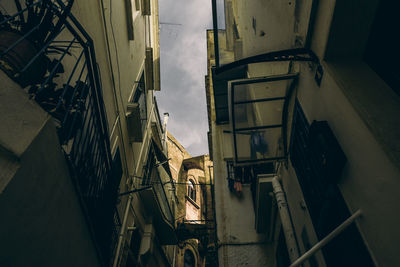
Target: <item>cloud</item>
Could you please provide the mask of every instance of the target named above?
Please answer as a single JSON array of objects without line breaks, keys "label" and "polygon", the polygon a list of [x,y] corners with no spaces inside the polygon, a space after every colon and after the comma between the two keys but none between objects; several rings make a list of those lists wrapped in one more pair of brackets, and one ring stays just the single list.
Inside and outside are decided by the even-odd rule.
[{"label": "cloud", "polygon": [[[160,112],[170,112],[170,118],[168,124],[168,129],[183,146],[194,156],[208,153],[207,136],[208,127],[206,105],[204,77],[207,70],[206,29],[211,28],[212,24],[211,14],[211,1],[201,0],[160,0],[160,19],[161,79],[162,91],[157,93],[157,99],[159,104]],[[164,23],[177,23],[182,25],[169,25]]]}]

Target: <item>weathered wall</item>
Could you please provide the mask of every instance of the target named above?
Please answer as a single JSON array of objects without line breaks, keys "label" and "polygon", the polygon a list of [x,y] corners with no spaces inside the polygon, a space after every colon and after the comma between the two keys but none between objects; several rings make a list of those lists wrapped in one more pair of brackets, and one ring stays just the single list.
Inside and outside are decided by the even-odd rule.
[{"label": "weathered wall", "polygon": [[[396,266],[400,264],[400,260],[396,252],[396,240],[400,238],[400,216],[393,212],[400,200],[397,190],[400,186],[399,142],[400,130],[400,98],[362,59],[366,42],[377,1],[364,2],[360,1],[319,1],[310,45],[321,61],[324,72],[320,87],[315,81],[315,68],[305,63],[295,63],[292,71],[301,71],[297,92],[297,97],[309,122],[316,120],[326,120],[329,124],[348,160],[338,186],[351,213],[361,208],[363,215],[357,222],[357,226],[377,266]],[[291,18],[296,16],[296,12],[290,13],[294,3],[299,7],[298,14],[307,14],[306,8],[310,1],[291,1],[274,5],[270,0],[251,4],[244,1],[232,1],[235,14],[243,44],[243,55],[247,56],[274,50],[279,50],[297,46],[297,34],[305,31],[296,28],[303,22],[297,22]],[[242,208],[245,204],[245,200],[240,202],[229,196],[225,179],[226,175],[223,148],[225,139],[220,126],[213,124],[212,129],[214,168],[216,180],[216,192],[218,231],[220,240],[228,239],[240,226],[248,232],[253,226],[248,218],[234,218],[235,214],[245,212]],[[312,245],[318,241],[316,237],[308,212],[304,207],[304,200],[294,171],[289,162],[288,169],[283,171],[283,184],[287,197],[301,253],[306,252],[301,240],[301,232],[305,226]],[[283,64],[256,64],[249,68],[249,77],[288,73],[288,68]],[[231,253],[232,248],[220,249],[220,262],[226,265],[239,254],[242,248],[235,247],[236,253]],[[280,8],[292,2],[292,7],[286,8],[288,20],[284,21],[278,16],[284,13]],[[208,40],[208,63],[212,62],[211,40]],[[318,253],[319,266],[324,266],[321,253]],[[214,112],[211,104],[211,119]],[[265,32],[263,36],[259,34],[261,30]],[[212,84],[208,88],[212,93]],[[268,12],[275,13],[268,16]],[[282,24],[276,25],[279,20]],[[270,39],[271,35],[276,38]]]},{"label": "weathered wall", "polygon": [[[208,170],[208,166],[212,166],[212,162],[209,160],[209,156],[205,155],[192,158],[182,145],[168,132],[168,157],[172,159],[169,162],[173,178],[177,183],[176,188],[178,203],[176,210],[176,218],[177,222],[183,222],[183,220],[196,220],[190,223],[206,223],[198,220],[204,220],[206,217],[212,220],[212,210],[211,187],[209,186],[211,179]],[[184,254],[187,249],[191,250],[195,258],[196,266],[200,267],[205,265],[205,258],[199,252],[199,246],[201,245],[197,239],[189,239],[181,242],[181,245],[177,247],[175,260],[177,267],[184,266]],[[196,191],[196,199],[190,199],[188,195],[188,183],[189,179],[193,180]],[[209,236],[213,236],[212,230]],[[207,217],[205,213],[208,212]]]},{"label": "weathered wall", "polygon": [[[226,163],[223,159],[227,157],[223,144],[229,142],[223,132],[227,128],[222,125],[216,125],[215,120],[214,98],[213,93],[212,79],[209,79],[210,83],[207,87],[211,95],[211,103],[209,113],[211,120],[212,145],[213,161],[213,172],[215,187],[215,206],[217,225],[219,266],[242,266],[247,264],[249,266],[273,266],[274,260],[272,252],[272,246],[265,246],[265,236],[261,234],[256,234],[254,212],[250,188],[246,186],[243,187],[243,191],[242,198],[238,198],[235,194],[231,193],[228,188]],[[211,78],[211,66],[214,60],[214,54],[212,45],[213,41],[213,31],[207,31],[208,63],[208,74]],[[220,36],[225,36],[220,31]]]},{"label": "weathered wall", "polygon": [[[61,151],[55,127],[51,118],[13,82],[0,71],[0,78],[2,86],[0,90],[0,115],[0,136],[1,140],[0,159],[11,154],[17,159],[19,167],[0,195],[0,212],[1,216],[0,225],[0,266],[100,266],[100,262],[80,205],[78,197],[72,182],[64,156]],[[5,173],[6,166],[0,166],[0,174]],[[5,155],[3,144],[7,145],[8,151]]]}]

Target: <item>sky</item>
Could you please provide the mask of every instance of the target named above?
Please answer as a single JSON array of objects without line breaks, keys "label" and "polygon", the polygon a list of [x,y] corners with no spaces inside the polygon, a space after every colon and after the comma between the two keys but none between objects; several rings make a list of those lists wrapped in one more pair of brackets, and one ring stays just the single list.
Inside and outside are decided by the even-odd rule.
[{"label": "sky", "polygon": [[[161,119],[164,112],[168,112],[170,116],[168,121],[167,128],[192,156],[196,156],[208,153],[207,135],[208,125],[204,78],[207,71],[206,30],[212,28],[211,0],[159,0],[160,24],[160,52],[161,74],[161,91],[156,93]],[[181,24],[179,25],[170,25],[165,23]]]}]

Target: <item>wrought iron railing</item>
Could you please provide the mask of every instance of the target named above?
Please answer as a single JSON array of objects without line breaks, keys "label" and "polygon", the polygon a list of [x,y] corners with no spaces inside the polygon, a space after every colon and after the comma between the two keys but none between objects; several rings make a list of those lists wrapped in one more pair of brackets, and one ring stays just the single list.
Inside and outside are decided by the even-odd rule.
[{"label": "wrought iron railing", "polygon": [[70,12],[73,0],[16,0],[3,2],[0,11],[0,69],[23,88],[39,105],[53,117],[57,128],[60,143],[69,164],[70,170],[78,192],[96,244],[104,261],[107,266],[112,253],[112,234],[115,230],[114,217],[117,192],[120,177],[113,177],[107,120],[103,101],[101,84],[97,66],[93,42],[84,29]]}]

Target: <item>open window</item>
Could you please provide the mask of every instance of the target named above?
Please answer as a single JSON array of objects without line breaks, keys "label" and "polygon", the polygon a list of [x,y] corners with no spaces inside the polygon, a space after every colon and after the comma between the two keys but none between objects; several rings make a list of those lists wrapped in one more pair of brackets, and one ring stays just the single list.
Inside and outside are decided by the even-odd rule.
[{"label": "open window", "polygon": [[127,109],[128,112],[126,116],[127,120],[128,130],[131,142],[142,142],[144,134],[147,124],[147,109],[146,92],[144,84],[144,75],[142,74],[137,86],[132,100]]}]

